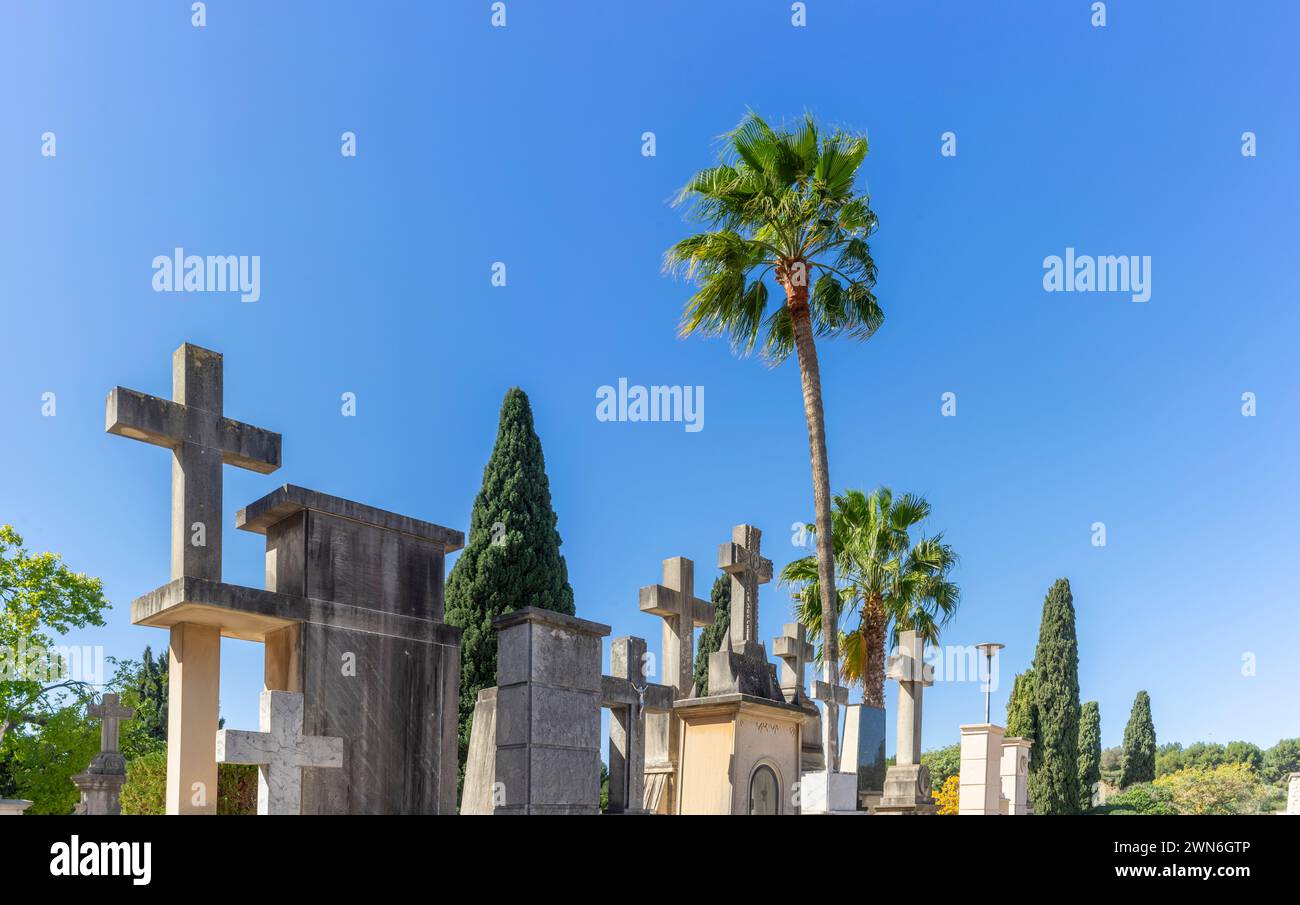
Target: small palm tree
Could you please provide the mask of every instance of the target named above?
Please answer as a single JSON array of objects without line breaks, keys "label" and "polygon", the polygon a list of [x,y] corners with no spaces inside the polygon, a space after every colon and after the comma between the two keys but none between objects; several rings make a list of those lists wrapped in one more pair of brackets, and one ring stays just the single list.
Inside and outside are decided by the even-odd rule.
[{"label": "small palm tree", "polygon": [[[692,213],[708,230],[681,240],[666,253],[665,268],[695,281],[698,288],[685,305],[680,334],[729,335],[735,353],[748,356],[761,343],[761,354],[774,366],[796,352],[800,370],[811,460],[819,579],[828,596],[835,586],[829,472],[820,377],[815,337],[848,336],[865,341],[879,328],[884,317],[873,293],[877,271],[866,241],[878,223],[865,194],[854,194],[855,176],[868,151],[867,138],[839,130],[823,136],[810,115],[792,129],[774,129],[752,112],[725,139],[721,163],[695,174],[674,203],[689,203]],[[834,611],[829,595],[824,602],[823,636],[831,641],[824,661],[836,681],[838,664]],[[768,277],[776,280],[785,301],[769,309]]]},{"label": "small palm tree", "polygon": [[[840,579],[837,607],[858,615],[857,627],[840,633],[845,682],[862,684],[865,704],[884,707],[886,641],[896,645],[899,631],[916,630],[927,642],[937,643],[940,628],[950,619],[960,602],[960,591],[949,575],[959,559],[940,533],[911,543],[912,529],[931,515],[931,507],[924,498],[908,493],[896,499],[887,487],[867,495],[855,490],[835,497],[832,521],[833,547]],[[825,638],[820,573],[812,556],[788,564],[780,575],[784,582],[799,585],[796,594],[798,617],[812,636]]]}]

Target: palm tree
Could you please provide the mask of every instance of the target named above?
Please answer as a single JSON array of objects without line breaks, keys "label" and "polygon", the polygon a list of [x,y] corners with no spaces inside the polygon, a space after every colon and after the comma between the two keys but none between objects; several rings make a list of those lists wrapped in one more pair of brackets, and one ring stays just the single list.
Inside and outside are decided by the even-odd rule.
[{"label": "palm tree", "polygon": [[[873,293],[877,271],[866,241],[878,223],[865,194],[854,194],[854,178],[868,151],[867,138],[838,129],[823,137],[810,115],[792,129],[774,129],[752,112],[726,137],[721,163],[695,174],[674,203],[689,203],[693,215],[707,230],[679,241],[665,255],[665,269],[694,280],[698,288],[686,304],[679,334],[729,335],[735,354],[752,354],[762,335],[761,354],[774,367],[795,351],[799,365],[810,449],[820,585],[828,596],[835,586],[831,533],[831,499],[819,365],[814,337],[848,336],[865,341],[879,328],[884,317]],[[832,681],[838,682],[837,636],[830,596],[823,601],[823,636],[831,640],[825,659]],[[768,311],[769,275],[784,293],[784,303]]]},{"label": "palm tree", "polygon": [[[960,601],[960,591],[949,575],[959,558],[940,533],[912,543],[911,533],[915,526],[929,517],[932,508],[923,497],[907,493],[896,499],[887,487],[867,495],[855,490],[835,497],[832,521],[833,548],[840,576],[837,608],[857,613],[857,627],[839,634],[844,653],[843,676],[846,682],[862,684],[865,704],[884,707],[886,641],[896,645],[901,630],[916,630],[928,643],[937,643],[940,628],[951,618]],[[799,585],[796,595],[798,617],[812,635],[825,637],[820,573],[812,556],[787,564],[781,575],[782,581]]]}]

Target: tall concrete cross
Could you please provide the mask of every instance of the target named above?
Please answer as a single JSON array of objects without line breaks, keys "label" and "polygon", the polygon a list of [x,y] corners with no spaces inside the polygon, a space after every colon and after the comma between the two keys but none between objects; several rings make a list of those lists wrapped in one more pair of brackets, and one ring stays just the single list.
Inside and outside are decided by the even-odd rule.
[{"label": "tall concrete cross", "polygon": [[90,706],[87,711],[88,716],[99,719],[101,723],[101,753],[117,753],[119,749],[119,733],[121,721],[133,719],[135,713],[134,709],[121,706],[119,695],[112,693],[104,693],[100,704]]},{"label": "tall concrete cross", "polygon": [[[171,579],[194,578],[220,582],[222,573],[222,465],[228,464],[266,474],[278,470],[281,460],[281,435],[223,417],[223,359],[219,353],[184,343],[174,353],[172,362],[173,400],[168,400],[118,386],[107,395],[106,431],[167,448],[172,451]],[[168,814],[192,813],[215,814],[217,794],[213,741],[217,730],[221,628],[215,625],[179,622],[170,626],[168,745],[166,808]]]},{"label": "tall concrete cross", "polygon": [[715,608],[707,601],[693,597],[693,561],[682,557],[674,557],[663,561],[663,584],[643,587],[639,592],[639,608],[641,612],[658,616],[663,620],[662,633],[662,673],[665,683],[673,687],[678,698],[690,697],[693,693],[694,627],[713,624]]},{"label": "tall concrete cross", "polygon": [[889,658],[887,676],[899,683],[896,754],[896,766],[920,764],[921,745],[922,703],[924,687],[934,684],[933,667],[923,660],[924,641],[916,631],[902,631],[897,649]]},{"label": "tall concrete cross", "polygon": [[297,815],[301,813],[302,795],[302,769],[307,767],[338,768],[343,767],[343,739],[303,735],[303,695],[295,693],[269,690],[261,693],[259,726],[261,731],[218,730],[215,741],[217,763],[259,764],[258,815]]},{"label": "tall concrete cross", "polygon": [[222,495],[222,464],[228,464],[269,475],[281,466],[281,435],[223,417],[223,363],[221,354],[186,343],[173,353],[173,401],[116,386],[107,398],[106,431],[172,450],[171,578],[191,577],[221,581]]},{"label": "tall concrete cross", "polygon": [[838,772],[840,767],[839,744],[839,709],[848,703],[848,687],[832,683],[830,664],[825,664],[823,668],[824,679],[815,681],[813,698],[825,704],[825,712],[822,723],[823,749],[827,771]]},{"label": "tall concrete cross", "polygon": [[760,555],[761,531],[752,525],[733,526],[732,540],[719,546],[718,566],[731,577],[731,620],[727,641],[728,649],[740,653],[754,655],[758,646],[758,590],[760,585],[769,582],[772,577],[772,562]]},{"label": "tall concrete cross", "polygon": [[815,653],[813,646],[806,640],[806,627],[801,623],[783,624],[783,634],[775,639],[773,645],[774,655],[781,660],[780,679],[781,691],[787,703],[798,705],[805,702],[804,675],[804,666],[811,660]]}]

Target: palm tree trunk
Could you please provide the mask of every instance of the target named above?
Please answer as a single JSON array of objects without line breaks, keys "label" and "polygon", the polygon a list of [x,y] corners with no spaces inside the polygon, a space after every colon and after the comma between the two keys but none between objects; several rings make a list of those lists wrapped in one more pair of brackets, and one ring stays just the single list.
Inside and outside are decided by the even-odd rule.
[{"label": "palm tree trunk", "polygon": [[882,708],[885,706],[884,693],[886,674],[885,661],[887,620],[882,602],[877,597],[869,597],[864,603],[864,634],[863,643],[866,660],[863,676],[864,695],[863,700],[866,705]]},{"label": "palm tree trunk", "polygon": [[[823,662],[828,668],[829,682],[839,685],[837,606],[838,602],[835,583],[829,470],[818,359],[813,336],[806,280],[791,280],[787,274],[778,274],[786,290],[796,351],[800,368],[805,414],[809,437],[814,499],[818,568],[822,610]],[[826,753],[828,769],[834,769],[839,750]]]}]

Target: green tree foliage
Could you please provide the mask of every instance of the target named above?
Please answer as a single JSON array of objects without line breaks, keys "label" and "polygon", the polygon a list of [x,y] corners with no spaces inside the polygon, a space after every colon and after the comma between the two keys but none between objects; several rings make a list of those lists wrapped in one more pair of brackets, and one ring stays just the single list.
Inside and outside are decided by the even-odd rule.
[{"label": "green tree foliage", "polygon": [[1045,598],[1038,642],[1034,660],[1034,697],[1038,720],[1038,732],[1036,741],[1037,765],[1029,777],[1030,796],[1037,814],[1073,814],[1079,811],[1078,754],[1079,712],[1078,657],[1073,600],[1068,580],[1061,579],[1054,583]]},{"label": "green tree foliage", "polygon": [[[123,815],[163,815],[165,811],[166,773],[167,758],[165,750],[158,750],[127,761],[127,777],[120,794]],[[254,765],[218,763],[218,788],[217,815],[256,815],[257,809],[258,766]]]},{"label": "green tree foliage", "polygon": [[946,780],[952,776],[958,776],[960,772],[960,743],[955,743],[949,746],[925,752],[921,755],[921,763],[926,766],[930,775],[932,790],[937,793],[942,789]]},{"label": "green tree foliage", "polygon": [[[855,489],[835,496],[832,515],[833,549],[839,578],[837,624],[847,618],[851,627],[840,632],[838,648],[843,652],[842,677],[846,684],[859,683],[863,689],[863,703],[883,708],[887,646],[903,630],[916,630],[928,644],[937,644],[940,630],[960,604],[960,589],[950,578],[959,558],[940,533],[911,540],[913,534],[932,512],[927,500],[912,493],[895,497],[890,488],[879,488],[868,495]],[[811,555],[788,564],[781,572],[782,582],[796,585],[796,614],[813,640],[822,638],[823,626],[819,560]]]},{"label": "green tree foliage", "polygon": [[1104,805],[1091,809],[1089,813],[1099,815],[1174,815],[1179,813],[1173,803],[1173,797],[1169,790],[1155,787],[1147,782],[1130,787],[1119,793],[1111,796]]},{"label": "green tree foliage", "polygon": [[1259,780],[1249,765],[1238,762],[1209,767],[1189,767],[1155,780],[1153,787],[1168,793],[1175,811],[1184,815],[1213,815],[1258,814],[1264,811],[1271,797],[1271,790]]},{"label": "green tree foliage", "polygon": [[1281,739],[1275,746],[1264,752],[1261,776],[1266,782],[1286,784],[1291,773],[1300,772],[1300,738]]},{"label": "green tree foliage", "polygon": [[1137,693],[1123,738],[1123,769],[1120,782],[1121,786],[1126,787],[1133,784],[1153,781],[1156,777],[1156,736],[1152,719],[1149,694],[1144,690]]},{"label": "green tree foliage", "polygon": [[1037,746],[1038,722],[1034,691],[1034,675],[1032,666],[1024,672],[1015,676],[1007,705],[1006,736],[1028,738],[1036,743],[1029,751],[1031,773],[1036,766],[1037,758],[1035,750]]},{"label": "green tree foliage", "polygon": [[701,630],[694,666],[694,676],[695,696],[700,697],[708,696],[709,655],[719,650],[729,631],[730,615],[731,584],[729,576],[723,574],[716,577],[711,590],[711,602],[714,607],[714,623]]},{"label": "green tree foliage", "polygon": [[1080,718],[1078,768],[1080,791],[1080,808],[1085,809],[1091,807],[1093,787],[1101,780],[1101,734],[1099,704],[1095,701],[1089,701],[1083,705]]},{"label": "green tree foliage", "polygon": [[451,571],[446,588],[446,622],[462,629],[462,669],[460,687],[459,755],[462,772],[467,754],[475,702],[479,691],[496,684],[497,643],[492,621],[496,617],[531,605],[573,616],[574,602],[552,504],[541,444],[536,432],[528,397],[520,388],[512,388],[504,396],[495,446],[483,474],[482,486],[474,502],[467,546]]}]

